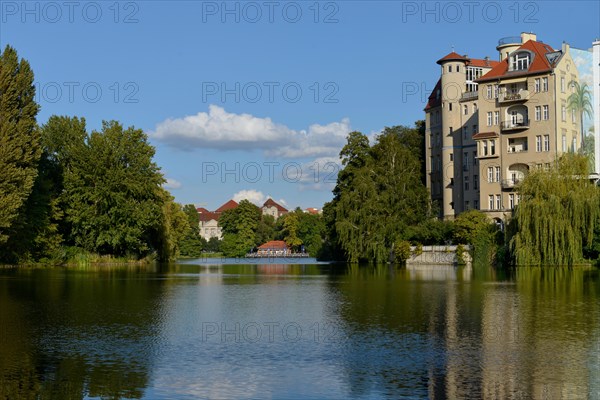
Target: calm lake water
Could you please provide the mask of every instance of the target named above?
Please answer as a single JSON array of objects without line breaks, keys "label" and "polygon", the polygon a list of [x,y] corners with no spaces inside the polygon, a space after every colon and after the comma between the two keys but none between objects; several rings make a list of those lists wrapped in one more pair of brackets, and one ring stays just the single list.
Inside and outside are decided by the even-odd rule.
[{"label": "calm lake water", "polygon": [[253,261],[246,265],[237,260],[191,261],[162,267],[100,266],[83,269],[0,269],[0,399],[143,398],[153,399],[246,398],[380,399],[385,398],[600,399],[600,275],[598,270],[520,269],[513,273],[483,272],[440,267],[418,270],[388,267],[352,268],[343,265],[301,264]]}]

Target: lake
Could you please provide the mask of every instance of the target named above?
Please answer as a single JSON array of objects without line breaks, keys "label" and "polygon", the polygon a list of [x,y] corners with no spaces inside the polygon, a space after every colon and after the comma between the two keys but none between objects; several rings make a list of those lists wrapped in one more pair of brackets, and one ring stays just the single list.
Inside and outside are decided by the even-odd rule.
[{"label": "lake", "polygon": [[555,399],[600,398],[600,275],[597,269],[553,269],[525,268],[510,272],[432,267],[418,269],[317,264],[314,260],[192,260],[164,266],[95,266],[84,268],[0,268],[0,398],[58,398],[237,399],[241,398],[378,399],[418,398]]}]

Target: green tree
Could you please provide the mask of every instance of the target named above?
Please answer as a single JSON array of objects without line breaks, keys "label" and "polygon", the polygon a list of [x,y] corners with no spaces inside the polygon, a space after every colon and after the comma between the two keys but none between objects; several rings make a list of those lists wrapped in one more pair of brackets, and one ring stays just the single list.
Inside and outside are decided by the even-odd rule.
[{"label": "green tree", "polygon": [[223,233],[223,240],[221,244],[221,249],[224,255],[228,257],[242,257],[252,250],[256,245],[256,234],[261,217],[260,209],[255,205],[246,200],[242,200],[236,208],[223,212],[219,218],[219,224]]},{"label": "green tree", "polygon": [[188,204],[183,207],[183,211],[186,215],[189,229],[186,232],[180,243],[180,255],[183,257],[200,257],[207,244],[205,240],[199,234],[199,214],[196,208],[193,204]]},{"label": "green tree", "polygon": [[275,218],[271,215],[261,215],[261,219],[260,219],[256,233],[256,238],[255,242],[259,245],[265,243],[269,241],[274,240],[276,234],[275,223]]},{"label": "green tree", "polygon": [[567,101],[567,109],[578,113],[581,129],[581,144],[583,149],[585,143],[584,114],[590,118],[593,118],[593,111],[591,91],[586,83],[580,85],[579,82],[573,80],[569,83],[574,87],[574,92],[569,97]]},{"label": "green tree", "polygon": [[119,122],[103,122],[102,130],[92,132],[87,138],[85,146],[73,152],[70,168],[64,171],[66,218],[71,228],[70,235],[75,244],[90,252],[120,256],[142,257],[159,248],[169,248],[156,243],[157,232],[163,229],[164,213],[163,205],[167,201],[161,187],[165,180],[153,160],[154,149],[148,142],[147,137],[141,130],[130,127],[125,130]]},{"label": "green tree", "polygon": [[283,221],[283,232],[284,240],[289,248],[293,251],[298,251],[299,247],[304,243],[298,236],[299,221],[298,217],[296,213],[292,212],[293,213],[289,213],[282,217]]},{"label": "green tree", "polygon": [[377,263],[393,260],[395,245],[407,236],[409,227],[424,221],[429,209],[427,192],[421,181],[421,163],[416,152],[415,130],[399,127],[387,128],[378,136],[374,145],[369,147],[367,137],[355,131],[349,135],[347,144],[340,154],[344,168],[339,174],[332,204],[336,236],[350,263],[365,260]]},{"label": "green tree", "polygon": [[164,189],[160,189],[162,197],[162,211],[161,215],[162,219],[157,242],[155,246],[158,250],[157,254],[159,261],[169,261],[179,258],[180,254],[180,247],[182,242],[191,230],[189,224],[188,217],[182,209],[181,205],[175,202],[173,197]]},{"label": "green tree", "polygon": [[[26,217],[23,213],[23,207],[33,188],[37,174],[38,162],[41,154],[40,137],[39,131],[36,127],[36,118],[39,108],[38,104],[34,101],[35,94],[34,75],[28,62],[23,59],[19,60],[17,53],[12,47],[6,46],[5,50],[0,54],[0,229],[0,258],[6,254],[7,248],[3,246],[16,231],[26,226]],[[22,217],[16,227],[12,224],[20,217]]]},{"label": "green tree", "polygon": [[583,248],[593,245],[594,234],[600,215],[600,191],[588,179],[588,161],[584,156],[573,154],[565,154],[558,161],[557,165],[548,171],[540,170],[531,171],[518,188],[522,198],[509,225],[510,251],[516,265],[557,265],[570,266],[583,261]]}]

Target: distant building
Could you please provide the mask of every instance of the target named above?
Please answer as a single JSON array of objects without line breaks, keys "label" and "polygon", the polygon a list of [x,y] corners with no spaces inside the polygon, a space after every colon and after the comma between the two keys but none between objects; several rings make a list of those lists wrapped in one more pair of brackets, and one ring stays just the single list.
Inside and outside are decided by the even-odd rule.
[{"label": "distant building", "polygon": [[277,240],[275,241],[270,241],[258,247],[257,251],[257,255],[264,256],[285,256],[291,253],[285,241]]},{"label": "distant building", "polygon": [[284,207],[277,203],[273,200],[270,197],[263,205],[261,209],[263,215],[270,215],[277,219],[281,216],[287,214],[289,211]]},{"label": "distant building", "polygon": [[316,209],[318,208],[314,208],[310,207],[312,208],[307,208],[303,211],[306,213],[314,215],[317,215],[322,213],[322,210]]},{"label": "distant building", "polygon": [[433,201],[439,205],[440,217],[451,219],[467,209],[479,209],[497,220],[505,220],[520,200],[516,186],[530,169],[549,167],[561,153],[578,151],[581,145],[580,115],[567,109],[568,97],[575,90],[570,81],[579,81],[579,74],[570,53],[570,46],[565,43],[557,50],[542,42],[532,33],[522,33],[520,37],[502,38],[497,47],[500,61],[492,61],[488,58],[476,59],[453,52],[438,60],[441,75],[426,105],[426,153],[427,187]]},{"label": "distant building", "polygon": [[222,232],[221,228],[218,224],[219,217],[224,211],[236,208],[239,204],[233,200],[230,200],[213,212],[211,212],[204,208],[197,208],[199,215],[199,235],[208,241],[215,236],[218,240],[222,239]]}]

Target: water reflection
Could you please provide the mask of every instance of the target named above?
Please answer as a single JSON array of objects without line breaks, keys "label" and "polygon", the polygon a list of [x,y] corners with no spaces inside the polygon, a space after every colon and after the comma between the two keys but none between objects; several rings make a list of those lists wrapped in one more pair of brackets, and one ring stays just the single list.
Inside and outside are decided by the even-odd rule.
[{"label": "water reflection", "polygon": [[114,398],[385,398],[600,398],[600,279],[598,270],[522,268],[510,273],[439,267],[408,269],[385,266],[364,268],[300,263],[263,262],[227,264],[189,261],[185,263],[155,267],[100,267],[89,269],[0,269],[0,398],[72,398],[91,397]]}]

